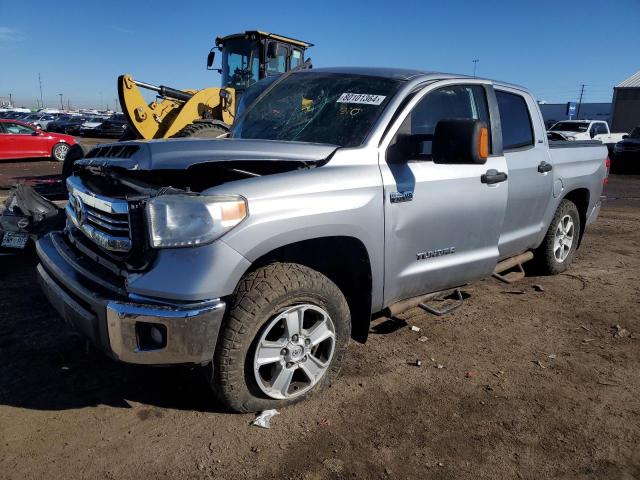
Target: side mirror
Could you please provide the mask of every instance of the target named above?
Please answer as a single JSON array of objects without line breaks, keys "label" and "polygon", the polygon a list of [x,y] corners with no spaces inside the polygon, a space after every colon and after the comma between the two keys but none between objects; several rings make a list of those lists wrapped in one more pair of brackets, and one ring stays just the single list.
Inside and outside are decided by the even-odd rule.
[{"label": "side mirror", "polygon": [[629,135],[628,134],[624,134],[622,137],[622,139],[625,139],[629,137]]},{"label": "side mirror", "polygon": [[591,130],[590,133],[590,137],[593,138],[596,136],[596,132],[595,130]]},{"label": "side mirror", "polygon": [[273,59],[277,57],[277,43],[275,42],[270,42],[268,43],[267,52],[267,58],[269,59]]},{"label": "side mirror", "polygon": [[213,70],[213,65],[215,57],[215,53],[214,49],[210,49],[212,50],[208,53],[207,60],[207,70]]},{"label": "side mirror", "polygon": [[489,139],[488,128],[485,122],[472,119],[447,119],[438,122],[434,132],[432,144],[432,155],[434,163],[449,164],[485,164],[489,153]]}]

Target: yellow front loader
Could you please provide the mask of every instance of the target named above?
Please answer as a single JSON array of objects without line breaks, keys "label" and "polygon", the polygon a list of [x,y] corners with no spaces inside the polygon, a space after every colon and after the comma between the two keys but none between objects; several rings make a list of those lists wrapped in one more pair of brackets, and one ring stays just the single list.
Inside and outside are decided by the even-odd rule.
[{"label": "yellow front loader", "polygon": [[[305,64],[304,53],[312,44],[279,35],[258,31],[240,33],[216,38],[216,45],[207,56],[207,68],[212,71],[216,48],[222,55],[221,68],[217,69],[222,77],[222,86],[196,90],[181,90],[164,86],[158,86],[135,80],[130,74],[121,75],[118,79],[118,93],[122,110],[129,123],[129,127],[123,139],[152,139],[178,137],[218,138],[226,135],[234,121],[238,102],[245,90],[254,83],[264,78],[281,74]],[[140,88],[156,92],[157,99],[147,105]]]}]

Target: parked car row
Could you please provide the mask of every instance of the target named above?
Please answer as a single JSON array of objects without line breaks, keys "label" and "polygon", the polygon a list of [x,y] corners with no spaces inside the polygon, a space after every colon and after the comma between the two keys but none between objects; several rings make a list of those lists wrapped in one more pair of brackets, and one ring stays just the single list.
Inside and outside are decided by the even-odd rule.
[{"label": "parked car row", "polygon": [[45,113],[29,113],[8,111],[6,112],[0,112],[0,119],[17,120],[38,127],[48,132],[61,133],[69,135],[99,137],[120,138],[127,126],[127,122],[123,114],[115,114],[110,116],[93,114]]},{"label": "parked car row", "polygon": [[557,122],[548,129],[547,134],[549,140],[566,140],[573,141],[596,140],[607,146],[612,163],[612,170],[616,173],[640,173],[640,126],[635,127],[630,135],[622,132],[612,133],[607,122],[599,120],[566,120]]}]

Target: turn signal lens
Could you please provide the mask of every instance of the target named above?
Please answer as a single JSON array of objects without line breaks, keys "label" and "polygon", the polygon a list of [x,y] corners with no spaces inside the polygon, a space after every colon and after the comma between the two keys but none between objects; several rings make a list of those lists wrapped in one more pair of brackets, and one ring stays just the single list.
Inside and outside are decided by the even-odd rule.
[{"label": "turn signal lens", "polygon": [[489,152],[488,131],[486,127],[481,127],[480,134],[478,140],[478,153],[481,159],[485,160],[488,156]]}]

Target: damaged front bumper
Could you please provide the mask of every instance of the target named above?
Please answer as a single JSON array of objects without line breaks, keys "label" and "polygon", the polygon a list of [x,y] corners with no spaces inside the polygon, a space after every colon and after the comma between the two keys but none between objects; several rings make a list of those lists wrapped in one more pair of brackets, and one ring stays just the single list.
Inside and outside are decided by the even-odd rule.
[{"label": "damaged front bumper", "polygon": [[160,301],[135,295],[126,296],[110,293],[104,286],[81,274],[84,270],[76,266],[73,254],[66,245],[61,233],[53,232],[37,241],[37,250],[41,262],[38,266],[39,281],[48,299],[65,321],[82,333],[98,348],[114,359],[128,363],[143,364],[206,364],[212,360],[216,342],[225,309],[225,303],[218,299],[185,303]]}]

